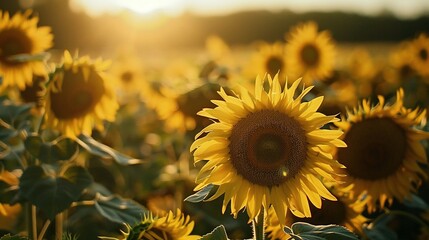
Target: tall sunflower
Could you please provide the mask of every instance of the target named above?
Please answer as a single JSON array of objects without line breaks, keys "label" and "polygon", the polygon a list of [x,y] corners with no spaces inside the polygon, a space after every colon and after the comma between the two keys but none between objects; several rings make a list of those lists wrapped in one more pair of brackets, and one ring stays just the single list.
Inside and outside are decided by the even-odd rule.
[{"label": "tall sunflower", "polygon": [[337,168],[343,167],[326,151],[327,146],[345,147],[345,143],[337,138],[343,133],[337,130],[325,130],[318,129],[326,124],[338,120],[333,116],[327,116],[316,111],[322,102],[324,97],[319,97],[307,102],[301,102],[303,98],[313,87],[307,87],[295,98],[295,93],[301,80],[295,81],[290,87],[281,88],[277,74],[274,78],[268,77],[268,90],[264,90],[265,79],[257,78],[254,95],[242,88],[239,95],[227,95],[222,87],[218,93],[224,100],[213,101],[218,107],[211,109],[204,109],[198,113],[215,121],[200,132],[191,147],[195,163],[204,160],[208,160],[201,169],[196,179],[197,185],[195,190],[199,190],[210,184],[217,186],[217,192],[208,200],[213,200],[225,193],[222,211],[225,212],[227,205],[231,200],[231,212],[235,217],[241,209],[245,208],[250,219],[254,219],[260,213],[262,206],[266,211],[272,205],[283,224],[288,209],[298,216],[303,217],[311,216],[308,198],[317,208],[321,208],[321,197],[332,200],[336,199],[323,185],[319,177],[333,179]]},{"label": "tall sunflower", "polygon": [[335,46],[328,31],[323,31],[319,32],[317,24],[314,22],[308,22],[298,25],[292,29],[286,37],[286,57],[287,61],[286,64],[290,70],[294,70],[295,76],[303,76],[304,81],[311,84],[315,80],[323,80],[329,77],[332,73],[334,67],[335,51]]},{"label": "tall sunflower", "polygon": [[170,131],[176,130],[183,133],[187,131],[191,131],[195,129],[201,130],[204,127],[211,123],[209,120],[196,114],[203,108],[215,106],[211,101],[213,99],[221,99],[216,93],[216,89],[220,85],[210,82],[180,94],[165,88],[163,90],[165,97],[159,100],[156,110],[162,120],[165,120],[165,125],[167,130]]},{"label": "tall sunflower", "polygon": [[379,96],[379,104],[372,107],[370,101],[364,100],[357,108],[347,112],[347,117],[344,121],[335,123],[344,133],[343,139],[349,147],[338,149],[336,154],[339,162],[347,167],[340,171],[346,175],[342,188],[350,193],[350,197],[364,199],[370,213],[375,210],[378,202],[380,207],[384,208],[386,201],[391,203],[394,197],[401,202],[415,192],[416,185],[426,175],[419,164],[426,164],[427,160],[426,152],[420,141],[429,138],[429,133],[416,129],[425,120],[426,110],[417,109],[413,110],[405,108],[403,104],[404,93],[401,88],[396,94],[396,103],[387,106],[383,97]]},{"label": "tall sunflower", "polygon": [[411,42],[411,53],[413,56],[413,65],[417,72],[423,76],[429,76],[429,37],[425,34],[420,34],[418,37]]},{"label": "tall sunflower", "polygon": [[[192,231],[194,226],[194,222],[190,221],[190,217],[184,215],[178,208],[175,214],[171,211],[164,216],[160,217],[155,217],[150,213],[145,215],[142,221],[134,226],[127,225],[126,223],[127,231],[123,233],[123,237],[119,239],[129,239],[152,240],[164,239],[165,240],[196,240],[201,238],[201,236],[195,235],[189,235]],[[117,240],[119,238],[103,237],[99,237],[102,239],[113,239]]]},{"label": "tall sunflower", "polygon": [[91,135],[93,126],[103,130],[103,120],[114,121],[118,105],[110,79],[104,72],[108,64],[99,59],[92,61],[88,56],[84,57],[73,59],[68,51],[64,51],[63,63],[54,73],[53,79],[48,88],[46,102],[46,125],[61,132],[68,137],[74,138],[80,134],[84,134]]},{"label": "tall sunflower", "polygon": [[267,73],[273,76],[279,73],[279,79],[283,85],[286,78],[286,73],[287,73],[285,45],[283,43],[277,42],[271,44],[263,42],[258,46],[258,51],[253,54],[252,61],[247,70],[248,74],[253,77],[256,75],[262,75]]},{"label": "tall sunflower", "polygon": [[148,91],[143,89],[149,87],[144,76],[143,69],[143,64],[140,59],[132,54],[125,52],[121,52],[121,54],[116,57],[114,63],[110,69],[109,73],[110,73],[115,81],[116,91],[118,99],[121,103],[126,103],[134,98],[139,97],[140,93],[142,92],[146,93]]},{"label": "tall sunflower", "polygon": [[38,21],[38,17],[31,17],[32,11],[27,11],[23,13],[17,13],[10,17],[9,13],[0,11],[0,75],[3,79],[1,84],[5,87],[10,86],[16,86],[20,89],[23,90],[27,84],[31,84],[32,82],[33,75],[43,76],[47,76],[47,70],[44,63],[39,59],[18,60],[17,57],[24,55],[31,58],[38,54],[40,54],[48,49],[52,46],[53,36],[49,27],[37,27]]},{"label": "tall sunflower", "polygon": [[399,45],[397,49],[391,51],[388,61],[390,68],[386,68],[384,72],[386,79],[390,80],[391,84],[399,85],[407,82],[413,78],[417,76],[417,73],[414,66],[414,58],[411,49],[411,43],[407,41]]}]

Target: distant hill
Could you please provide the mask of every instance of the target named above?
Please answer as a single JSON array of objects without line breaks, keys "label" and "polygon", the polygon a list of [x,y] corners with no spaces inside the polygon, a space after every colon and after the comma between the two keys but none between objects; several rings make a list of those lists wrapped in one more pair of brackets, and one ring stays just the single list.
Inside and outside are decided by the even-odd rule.
[{"label": "distant hill", "polygon": [[[276,12],[260,11],[246,11],[223,16],[198,16],[191,13],[187,13],[172,19],[168,19],[158,28],[127,28],[131,23],[118,16],[103,16],[93,19],[82,13],[73,13],[68,7],[67,1],[61,0],[45,0],[45,4],[37,5],[34,10],[39,14],[41,25],[51,26],[55,35],[55,47],[62,49],[89,48],[96,51],[108,48],[120,44],[124,38],[135,38],[138,44],[148,48],[154,47],[171,48],[202,46],[207,36],[213,34],[217,34],[230,44],[247,44],[257,40],[264,40],[268,41],[283,40],[284,34],[294,25],[302,21],[313,20],[319,24],[320,28],[329,30],[336,42],[395,42],[412,38],[421,32],[429,32],[429,15],[409,20],[400,20],[389,14],[377,17],[371,17],[355,14],[336,12],[327,13],[315,12],[300,14],[285,10]],[[13,12],[19,9],[15,1],[6,0],[0,2],[0,9]]]}]

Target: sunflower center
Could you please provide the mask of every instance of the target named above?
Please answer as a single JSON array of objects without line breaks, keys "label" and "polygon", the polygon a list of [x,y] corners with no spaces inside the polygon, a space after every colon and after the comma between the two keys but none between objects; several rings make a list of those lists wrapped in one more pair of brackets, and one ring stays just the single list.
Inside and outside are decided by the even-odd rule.
[{"label": "sunflower center", "polygon": [[301,53],[301,57],[303,62],[308,66],[316,66],[319,60],[320,55],[318,49],[312,44],[307,44],[302,48]]},{"label": "sunflower center", "polygon": [[341,200],[335,201],[330,201],[326,200],[322,202],[322,207],[319,209],[310,204],[311,218],[301,218],[297,217],[292,214],[294,222],[304,222],[309,223],[315,225],[324,225],[333,224],[342,225],[347,218],[347,207]]},{"label": "sunflower center", "polygon": [[427,49],[421,49],[419,52],[419,56],[422,60],[426,61],[428,58],[428,53]]},{"label": "sunflower center", "polygon": [[144,240],[162,239],[165,240],[174,240],[173,236],[171,236],[171,234],[167,232],[157,228],[152,228],[143,235],[141,239]]},{"label": "sunflower center", "polygon": [[65,71],[64,74],[62,87],[60,91],[51,93],[51,109],[57,118],[62,119],[71,119],[81,117],[92,111],[97,103],[99,102],[105,91],[103,80],[99,74],[98,74],[91,69],[89,78],[85,80],[81,70],[75,73],[71,71]]},{"label": "sunflower center", "polygon": [[272,76],[273,76],[279,72],[283,67],[283,60],[280,58],[276,56],[271,56],[267,59],[266,64],[266,69],[268,73]]},{"label": "sunflower center", "polygon": [[122,82],[127,83],[133,82],[132,81],[134,77],[134,74],[130,71],[126,71],[121,74],[121,78]]},{"label": "sunflower center", "polygon": [[12,29],[14,28],[0,31],[0,60],[2,63],[11,65],[14,64],[19,64],[19,62],[10,61],[9,57],[19,54],[31,53],[32,47],[32,43],[30,38],[22,31],[18,29]]},{"label": "sunflower center", "polygon": [[412,69],[410,65],[408,64],[403,64],[405,65],[401,66],[399,71],[400,75],[400,76],[405,78],[411,76],[412,72]]},{"label": "sunflower center", "polygon": [[20,90],[20,95],[23,101],[27,103],[36,103],[38,107],[39,106],[43,97],[42,95],[43,95],[45,89],[43,85],[44,83],[44,78],[35,76],[33,76],[33,82],[31,86],[27,85],[25,89],[24,90]]},{"label": "sunflower center", "polygon": [[267,186],[272,186],[281,184],[298,173],[305,161],[307,152],[306,149],[307,146],[305,132],[297,121],[283,113],[273,110],[262,110],[257,112],[251,113],[239,121],[233,126],[230,138],[230,143],[229,147],[232,164],[239,174],[252,183]]},{"label": "sunflower center", "polygon": [[347,133],[344,140],[348,147],[339,149],[338,154],[338,158],[339,162],[346,166],[346,169],[352,177],[370,180],[375,180],[387,177],[396,172],[401,165],[405,156],[407,143],[404,129],[389,118],[372,118],[354,124]]}]

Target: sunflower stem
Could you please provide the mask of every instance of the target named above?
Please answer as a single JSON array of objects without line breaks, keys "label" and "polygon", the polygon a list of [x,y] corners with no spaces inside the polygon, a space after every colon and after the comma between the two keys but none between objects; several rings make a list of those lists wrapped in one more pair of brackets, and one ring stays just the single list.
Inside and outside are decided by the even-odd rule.
[{"label": "sunflower stem", "polygon": [[63,213],[58,213],[55,217],[55,240],[62,240],[63,230]]},{"label": "sunflower stem", "polygon": [[264,211],[263,208],[259,214],[258,214],[257,218],[252,221],[253,227],[253,235],[254,233],[253,239],[256,240],[265,240],[264,221]]}]

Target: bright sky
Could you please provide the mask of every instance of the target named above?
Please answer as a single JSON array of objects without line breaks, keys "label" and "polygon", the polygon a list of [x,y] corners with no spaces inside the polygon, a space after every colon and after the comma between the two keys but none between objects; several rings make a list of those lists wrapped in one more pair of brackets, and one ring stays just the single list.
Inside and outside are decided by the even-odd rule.
[{"label": "bright sky", "polygon": [[336,10],[360,13],[370,15],[374,15],[384,11],[389,11],[402,18],[411,18],[425,14],[429,14],[429,0],[227,0],[126,0],[71,0],[70,3],[72,8],[76,10],[83,10],[87,12],[91,15],[98,15],[107,12],[112,13],[119,12],[126,9],[142,14],[154,14],[158,13],[175,14],[179,14],[187,10],[200,14],[225,14],[242,10],[254,10],[258,9],[273,10],[289,9],[296,12],[317,11],[329,11]]}]

